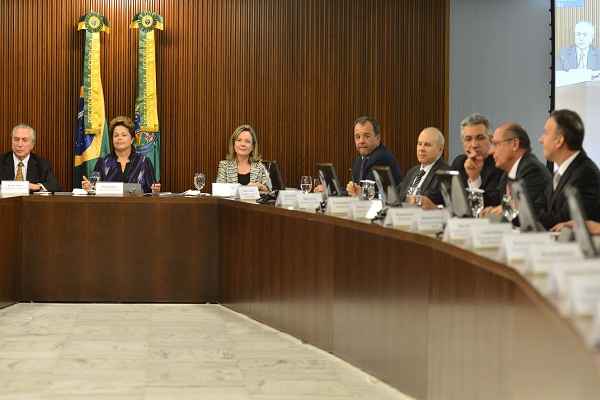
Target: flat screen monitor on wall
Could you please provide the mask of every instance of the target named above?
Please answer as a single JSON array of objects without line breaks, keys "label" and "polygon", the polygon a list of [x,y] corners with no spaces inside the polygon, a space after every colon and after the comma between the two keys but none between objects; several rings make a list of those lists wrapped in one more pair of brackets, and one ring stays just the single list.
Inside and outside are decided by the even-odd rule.
[{"label": "flat screen monitor on wall", "polygon": [[596,163],[600,164],[600,0],[554,0],[554,109],[570,109],[576,111],[582,118],[585,125],[585,133],[584,146],[588,154]]}]

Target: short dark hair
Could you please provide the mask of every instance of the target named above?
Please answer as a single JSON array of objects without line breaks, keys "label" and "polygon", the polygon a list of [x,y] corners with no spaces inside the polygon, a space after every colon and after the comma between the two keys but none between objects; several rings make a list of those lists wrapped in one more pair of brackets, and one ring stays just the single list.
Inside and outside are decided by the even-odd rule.
[{"label": "short dark hair", "polygon": [[530,139],[525,129],[520,125],[516,123],[511,123],[506,126],[505,131],[512,134],[515,138],[519,139],[519,148],[526,149],[524,150],[531,151],[531,144]]},{"label": "short dark hair", "polygon": [[585,131],[583,122],[580,116],[576,112],[566,109],[554,110],[549,116],[554,119],[569,149],[576,151],[581,150],[583,145]]},{"label": "short dark hair", "polygon": [[381,132],[381,128],[379,122],[373,117],[366,115],[357,118],[354,122],[353,127],[354,127],[358,124],[363,125],[368,122],[372,124],[375,135],[379,136]]}]

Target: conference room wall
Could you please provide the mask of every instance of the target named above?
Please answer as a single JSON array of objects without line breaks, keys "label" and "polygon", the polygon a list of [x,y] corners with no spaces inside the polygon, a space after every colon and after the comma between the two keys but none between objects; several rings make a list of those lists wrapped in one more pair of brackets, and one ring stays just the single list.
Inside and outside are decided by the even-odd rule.
[{"label": "conference room wall", "polygon": [[133,113],[135,93],[137,32],[128,28],[134,13],[147,9],[158,11],[165,19],[165,31],[157,33],[159,112],[162,138],[161,175],[164,190],[181,191],[190,187],[194,171],[205,171],[211,181],[216,177],[217,163],[226,153],[228,137],[237,125],[249,122],[257,127],[263,158],[279,160],[288,184],[296,186],[301,174],[315,174],[315,162],[332,161],[345,180],[355,152],[352,136],[352,121],[360,114],[370,113],[382,121],[384,141],[398,157],[404,171],[416,162],[415,149],[418,132],[428,125],[447,126],[447,51],[448,1],[444,0],[233,0],[229,1],[123,0],[60,0],[49,1],[13,0],[0,2],[0,133],[0,149],[10,150],[9,129],[18,122],[27,122],[38,130],[37,152],[50,159],[61,184],[69,190],[72,186],[72,150],[82,66],[83,33],[75,30],[79,17],[92,9],[105,14],[111,26],[111,34],[102,34],[102,75],[108,117]]},{"label": "conference room wall", "polygon": [[532,140],[533,148],[538,157],[543,158],[541,146],[537,142],[550,109],[551,81],[551,27],[550,0],[450,0],[450,98],[449,115],[450,156],[454,157],[463,151],[460,135],[460,121],[471,112],[479,112],[489,117],[494,128],[503,121],[512,120],[521,123],[528,132]]}]

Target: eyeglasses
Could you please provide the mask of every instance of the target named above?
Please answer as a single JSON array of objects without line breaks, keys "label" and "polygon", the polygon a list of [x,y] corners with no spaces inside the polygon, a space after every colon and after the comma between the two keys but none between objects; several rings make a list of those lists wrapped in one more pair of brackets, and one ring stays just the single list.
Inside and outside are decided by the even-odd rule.
[{"label": "eyeglasses", "polygon": [[511,140],[517,139],[516,135],[515,137],[507,138],[509,139],[505,139],[498,141],[491,140],[491,145],[492,147],[496,147],[500,144],[506,142],[513,141]]}]

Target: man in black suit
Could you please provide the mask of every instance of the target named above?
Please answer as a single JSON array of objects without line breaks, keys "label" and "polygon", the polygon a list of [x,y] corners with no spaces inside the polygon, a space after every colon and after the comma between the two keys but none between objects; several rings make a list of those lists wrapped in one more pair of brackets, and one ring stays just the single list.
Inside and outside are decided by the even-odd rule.
[{"label": "man in black suit", "polygon": [[[496,167],[502,169],[504,173],[500,180],[499,189],[500,195],[504,196],[509,189],[508,185],[510,181],[521,181],[531,203],[533,211],[537,216],[546,209],[546,199],[545,192],[552,180],[550,173],[544,164],[539,161],[535,155],[531,153],[531,144],[528,134],[519,124],[509,122],[501,125],[495,130],[492,140],[491,152],[494,158]],[[491,214],[502,215],[502,206],[487,208],[482,212],[482,216]]]},{"label": "man in black suit", "polygon": [[47,160],[43,159],[32,152],[35,145],[36,137],[35,129],[22,123],[13,128],[11,135],[12,151],[0,155],[0,180],[24,180],[29,181],[29,187],[32,192],[38,191],[43,188],[52,192],[61,190],[52,171],[50,164]]},{"label": "man in black suit", "polygon": [[495,166],[495,161],[490,153],[491,141],[491,133],[489,120],[485,116],[476,113],[468,116],[461,122],[461,136],[465,153],[456,157],[452,163],[450,169],[459,171],[465,187],[476,188],[484,190],[484,202],[485,206],[496,206],[500,204],[501,200],[500,192],[498,188],[503,171]]},{"label": "man in black suit", "polygon": [[419,164],[409,170],[406,176],[398,188],[400,201],[405,201],[410,203],[417,202],[423,209],[431,209],[444,204],[440,188],[440,178],[434,173],[438,170],[446,170],[450,167],[442,158],[445,140],[443,135],[438,128],[430,127],[424,129],[419,135],[417,145],[417,156]]},{"label": "man in black suit", "polygon": [[564,193],[565,186],[573,186],[579,193],[584,214],[589,219],[599,221],[600,217],[600,170],[586,154],[582,147],[584,136],[584,125],[579,115],[571,110],[554,110],[546,122],[544,128],[544,132],[538,141],[543,145],[544,157],[548,160],[554,162],[559,168],[554,174],[553,183],[546,191],[547,203],[546,210],[540,214],[539,219],[547,230],[559,223],[570,219],[570,214],[566,197]]},{"label": "man in black suit", "polygon": [[361,116],[354,121],[354,137],[355,145],[359,155],[353,162],[352,169],[352,180],[347,185],[346,189],[350,195],[357,195],[359,192],[359,182],[362,180],[374,180],[374,176],[372,170],[373,166],[389,166],[391,170],[396,183],[400,182],[402,178],[401,171],[398,163],[394,156],[381,142],[381,130],[380,125],[377,120],[372,117],[366,116]]}]

